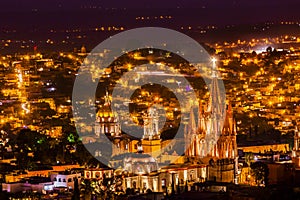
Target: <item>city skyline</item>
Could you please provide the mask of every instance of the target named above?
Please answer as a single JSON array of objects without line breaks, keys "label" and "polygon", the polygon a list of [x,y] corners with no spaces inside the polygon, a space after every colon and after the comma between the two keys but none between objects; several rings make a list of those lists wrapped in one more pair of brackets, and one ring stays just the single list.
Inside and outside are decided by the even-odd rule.
[{"label": "city skyline", "polygon": [[103,200],[148,199],[155,200],[178,199],[222,199],[226,200],[247,199],[255,200],[268,199],[299,199],[300,171],[300,17],[298,10],[300,2],[296,0],[277,1],[215,0],[169,0],[161,1],[133,0],[129,1],[81,0],[9,0],[3,0],[0,9],[0,199],[42,199]]}]

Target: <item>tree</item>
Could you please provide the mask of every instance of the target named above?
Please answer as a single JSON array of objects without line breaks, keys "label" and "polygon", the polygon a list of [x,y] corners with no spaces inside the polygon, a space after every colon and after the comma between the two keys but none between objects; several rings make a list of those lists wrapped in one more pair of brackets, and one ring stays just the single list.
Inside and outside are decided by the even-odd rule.
[{"label": "tree", "polygon": [[153,193],[151,189],[148,188],[146,191],[147,194],[149,194]]},{"label": "tree", "polygon": [[80,187],[80,191],[83,195],[84,199],[89,200],[91,199],[92,195],[93,188],[92,185],[92,181],[89,179],[83,179],[85,180],[81,181]]},{"label": "tree", "polygon": [[79,187],[78,180],[79,179],[75,178],[74,185],[74,190],[72,198],[72,200],[80,200],[80,192]]},{"label": "tree", "polygon": [[256,184],[264,184],[266,187],[268,184],[269,169],[267,165],[268,164],[266,164],[262,162],[255,162],[250,165],[252,175],[255,177]]},{"label": "tree", "polygon": [[7,193],[8,192],[2,191],[0,191],[0,199],[3,200],[9,200],[10,199]]},{"label": "tree", "polygon": [[174,196],[175,194],[175,188],[174,181],[172,179],[171,190],[171,196]]},{"label": "tree", "polygon": [[134,189],[132,188],[127,188],[125,192],[126,196],[133,195],[135,194]]},{"label": "tree", "polygon": [[184,188],[185,192],[188,192],[188,184],[186,180],[185,185],[185,190]]},{"label": "tree", "polygon": [[249,167],[254,160],[254,156],[252,152],[246,152],[245,155],[245,162],[246,162]]},{"label": "tree", "polygon": [[166,197],[165,195],[166,199],[169,199],[169,196],[167,187],[165,187],[165,188]]},{"label": "tree", "polygon": [[10,141],[12,146],[14,146],[16,151],[18,152],[16,157],[17,159],[18,167],[21,169],[32,169],[34,166],[34,161],[41,161],[41,154],[46,152],[46,153],[50,152],[45,150],[50,146],[46,143],[48,141],[45,135],[41,135],[41,134],[35,131],[31,131],[30,129],[22,129],[17,136],[14,141]]},{"label": "tree", "polygon": [[181,194],[180,185],[178,183],[177,188],[177,194]]},{"label": "tree", "polygon": [[[118,196],[124,194],[124,192],[121,187],[122,185],[122,175],[116,175],[112,177],[106,177],[106,175],[103,175],[103,178],[99,180],[84,179],[81,183],[81,191],[84,195],[84,199],[92,199],[90,198],[95,197],[98,199],[106,200],[107,199],[114,199]],[[129,192],[128,189],[127,192]]]}]

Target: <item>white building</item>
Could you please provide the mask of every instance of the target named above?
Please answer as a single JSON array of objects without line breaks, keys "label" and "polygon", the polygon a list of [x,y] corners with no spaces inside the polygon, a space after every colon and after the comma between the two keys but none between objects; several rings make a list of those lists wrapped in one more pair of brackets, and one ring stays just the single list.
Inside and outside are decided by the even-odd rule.
[{"label": "white building", "polygon": [[62,187],[70,189],[74,189],[74,183],[76,178],[77,178],[79,183],[81,179],[82,178],[80,173],[77,173],[73,174],[62,172],[64,173],[57,173],[51,174],[50,178],[53,183],[54,188],[60,187],[60,188]]}]

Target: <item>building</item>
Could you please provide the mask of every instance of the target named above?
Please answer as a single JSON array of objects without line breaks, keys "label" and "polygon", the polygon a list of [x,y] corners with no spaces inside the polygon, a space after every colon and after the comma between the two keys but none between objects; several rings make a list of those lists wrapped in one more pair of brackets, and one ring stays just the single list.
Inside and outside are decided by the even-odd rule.
[{"label": "building", "polygon": [[43,177],[29,177],[31,178],[26,178],[21,180],[17,182],[6,183],[2,183],[2,191],[5,191],[9,193],[16,193],[24,191],[29,191],[41,193],[45,193],[47,191],[53,190],[53,184],[49,178]]},{"label": "building", "polygon": [[281,152],[285,153],[289,151],[289,145],[288,143],[280,144],[274,144],[276,143],[270,144],[259,144],[259,142],[254,143],[256,144],[251,144],[249,141],[249,144],[240,145],[238,146],[238,150],[245,152],[258,153],[275,152]]},{"label": "building", "polygon": [[[236,139],[236,126],[231,105],[222,108],[222,103],[226,99],[220,99],[221,97],[218,85],[218,77],[216,71],[215,61],[212,73],[210,100],[205,111],[203,105],[199,104],[199,111],[196,115],[193,106],[191,109],[189,123],[186,125],[184,135],[179,144],[185,147],[185,153],[179,156],[173,148],[169,152],[165,148],[172,140],[161,140],[160,134],[158,126],[159,120],[158,112],[155,108],[151,107],[143,117],[144,123],[144,131],[142,139],[133,138],[122,133],[116,115],[110,111],[110,103],[108,94],[106,94],[104,105],[97,114],[96,128],[95,133],[96,137],[107,136],[113,141],[112,152],[111,167],[122,169],[126,176],[123,185],[126,188],[133,188],[142,192],[149,189],[155,192],[159,192],[170,191],[172,187],[191,187],[194,183],[208,181],[210,180],[220,182],[237,183],[238,165],[238,157]],[[171,160],[177,160],[173,163]]]},{"label": "building", "polygon": [[[223,108],[222,104],[225,100],[221,98],[218,83],[218,79],[216,71],[216,65],[214,61],[213,66],[211,86],[210,102],[206,111],[203,110],[201,102],[199,104],[198,118],[196,121],[194,113],[194,109],[191,109],[190,120],[185,132],[186,156],[193,157],[197,157],[201,158],[203,157],[210,156],[222,159],[225,158],[236,159],[237,155],[236,132],[236,124],[233,115],[232,108],[230,104],[228,105],[227,109]],[[222,124],[222,120],[225,116],[224,124]]]},{"label": "building", "polygon": [[[206,111],[204,111],[201,103],[199,104],[198,119],[195,119],[194,109],[191,109],[190,120],[188,125],[185,130],[185,145],[186,152],[185,156],[188,158],[192,158],[196,161],[206,163],[209,167],[209,174],[208,179],[210,180],[224,182],[233,182],[237,183],[236,174],[237,176],[237,160],[238,156],[236,138],[236,124],[234,119],[231,105],[229,104],[226,109],[221,107],[223,99],[222,101],[218,85],[218,79],[214,62],[213,66],[210,101]],[[223,118],[225,119],[223,125],[222,122]],[[206,158],[210,158],[208,163]]]},{"label": "building", "polygon": [[14,182],[18,182],[25,178],[36,177],[47,177],[53,172],[61,172],[75,168],[80,168],[80,166],[76,164],[77,165],[54,165],[49,168],[37,170],[30,171],[32,170],[26,170],[25,173],[19,173],[13,172],[5,175],[5,182],[7,183]]},{"label": "building", "polygon": [[109,178],[113,176],[113,170],[109,168],[93,168],[89,169],[85,169],[84,172],[84,178],[87,179],[94,179],[99,180],[103,178],[105,175],[108,179]]},{"label": "building", "polygon": [[75,178],[76,180],[77,178],[80,183],[81,177],[81,173],[77,173],[61,172],[57,172],[50,175],[50,178],[53,183],[53,187],[58,188],[65,188],[70,190],[74,189]]},{"label": "building", "polygon": [[95,127],[95,134],[98,138],[99,137],[106,135],[106,136],[119,137],[121,136],[121,128],[119,123],[118,122],[118,118],[116,114],[111,111],[110,104],[110,100],[108,94],[108,92],[106,92],[105,101],[104,105],[101,107],[97,113]]}]

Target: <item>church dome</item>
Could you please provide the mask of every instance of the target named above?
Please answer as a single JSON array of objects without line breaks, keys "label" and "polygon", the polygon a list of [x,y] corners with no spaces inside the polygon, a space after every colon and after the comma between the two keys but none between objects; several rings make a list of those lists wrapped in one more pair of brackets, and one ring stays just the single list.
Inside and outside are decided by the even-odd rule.
[{"label": "church dome", "polygon": [[142,153],[137,153],[133,154],[130,154],[130,156],[124,158],[124,170],[127,171],[132,174],[137,174],[141,175],[144,174],[148,174],[154,171],[156,171],[158,170],[158,166],[156,161],[151,155]]},{"label": "church dome", "polygon": [[107,106],[107,104],[103,104],[105,105],[101,106],[97,113],[97,117],[103,118],[103,117],[105,118],[114,117],[113,111],[112,113],[109,103]]}]

